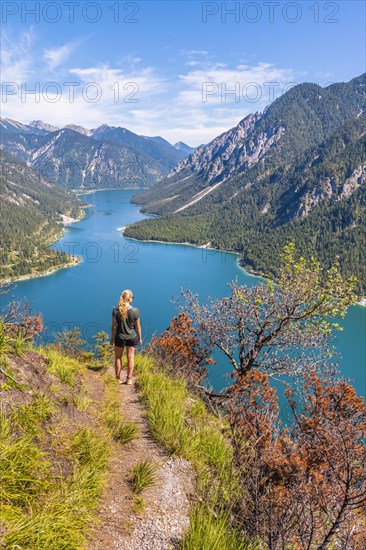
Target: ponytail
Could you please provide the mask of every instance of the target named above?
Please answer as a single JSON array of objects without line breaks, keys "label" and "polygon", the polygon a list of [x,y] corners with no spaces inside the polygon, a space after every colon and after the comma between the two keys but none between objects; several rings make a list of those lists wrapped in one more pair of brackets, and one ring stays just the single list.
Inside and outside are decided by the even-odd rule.
[{"label": "ponytail", "polygon": [[119,307],[118,307],[122,320],[126,320],[127,316],[127,307],[129,303],[126,299],[131,297],[133,293],[129,290],[124,290],[121,295],[119,301]]}]

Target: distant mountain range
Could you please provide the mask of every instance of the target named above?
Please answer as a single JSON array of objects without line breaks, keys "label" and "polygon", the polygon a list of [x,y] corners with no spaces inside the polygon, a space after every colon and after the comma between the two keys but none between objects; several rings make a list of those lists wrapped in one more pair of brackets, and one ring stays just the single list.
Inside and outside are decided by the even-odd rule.
[{"label": "distant mountain range", "polygon": [[[159,136],[153,137],[139,136],[121,127],[111,127],[105,124],[95,129],[89,129],[73,124],[68,124],[62,128],[70,129],[87,136],[91,136],[99,139],[101,135],[117,135],[117,141],[120,141],[124,145],[130,145],[135,146],[137,145],[141,148],[142,141],[137,139],[141,137],[148,141],[153,140],[169,150],[171,149],[172,145],[165,139]],[[30,122],[29,126],[37,129],[44,130],[48,132],[54,132],[62,129],[39,120],[34,121]],[[181,158],[194,152],[197,149],[189,146],[181,141],[179,141],[173,145],[175,149],[182,152]]]},{"label": "distant mountain range", "polygon": [[160,137],[152,137],[140,136],[124,128],[109,126],[105,124],[95,129],[90,130],[74,124],[70,124],[61,129],[38,120],[26,125],[7,118],[0,118],[1,149],[34,169],[44,177],[67,188],[86,190],[102,188],[135,187],[139,188],[150,187],[167,175],[172,168],[188,154],[194,150],[181,142],[175,146]]},{"label": "distant mountain range", "polygon": [[327,266],[337,254],[344,273],[359,276],[359,292],[365,293],[366,287],[366,95],[366,74],[345,83],[339,83],[323,88],[310,82],[293,87],[262,112],[249,115],[234,128],[217,137],[207,145],[201,146],[171,170],[167,177],[151,190],[134,196],[133,201],[144,206],[142,211],[161,216],[145,220],[127,228],[125,234],[130,237],[205,244],[239,252],[244,265],[262,273],[276,275],[280,250],[288,240],[295,240],[300,252],[308,256],[314,254]]}]

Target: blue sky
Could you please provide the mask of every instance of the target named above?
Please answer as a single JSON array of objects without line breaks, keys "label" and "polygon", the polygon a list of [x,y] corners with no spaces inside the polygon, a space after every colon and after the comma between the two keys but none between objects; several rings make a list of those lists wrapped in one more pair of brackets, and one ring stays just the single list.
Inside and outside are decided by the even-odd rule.
[{"label": "blue sky", "polygon": [[2,1],[1,73],[2,79],[1,115],[27,123],[37,118],[57,126],[75,123],[92,129],[104,123],[125,127],[142,135],[160,135],[172,142],[182,140],[193,146],[206,142],[233,126],[249,113],[263,110],[265,106],[294,84],[309,81],[324,85],[339,81],[347,81],[365,71],[365,3],[360,0],[290,2],[282,0],[212,2],[168,0],[164,1],[62,1]]}]

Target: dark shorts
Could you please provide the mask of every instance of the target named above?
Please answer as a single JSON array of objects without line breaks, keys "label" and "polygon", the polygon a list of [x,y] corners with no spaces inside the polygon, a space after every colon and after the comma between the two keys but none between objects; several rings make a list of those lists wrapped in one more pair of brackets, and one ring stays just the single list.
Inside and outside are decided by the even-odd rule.
[{"label": "dark shorts", "polygon": [[123,347],[127,346],[131,347],[135,347],[139,344],[139,340],[138,336],[132,339],[127,339],[120,337],[117,333],[115,336],[114,344],[118,347]]}]

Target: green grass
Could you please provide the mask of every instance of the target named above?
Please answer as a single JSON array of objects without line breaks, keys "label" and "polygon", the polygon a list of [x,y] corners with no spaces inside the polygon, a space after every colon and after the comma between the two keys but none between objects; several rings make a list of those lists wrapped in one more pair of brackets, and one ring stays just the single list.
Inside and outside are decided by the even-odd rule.
[{"label": "green grass", "polygon": [[6,362],[7,356],[11,353],[12,349],[11,344],[11,339],[6,332],[5,325],[3,321],[0,321],[0,361],[2,362]]},{"label": "green grass", "polygon": [[18,357],[22,355],[30,348],[30,344],[29,343],[24,336],[20,333],[18,333],[15,338],[13,338],[11,342],[12,344],[12,351],[14,355]]},{"label": "green grass", "polygon": [[18,508],[26,506],[47,489],[48,485],[48,481],[49,463],[46,456],[34,441],[32,435],[25,433],[19,435],[12,420],[6,418],[3,412],[0,412],[0,501],[9,514],[12,509],[16,512]]},{"label": "green grass", "polygon": [[22,383],[17,382],[16,379],[16,375],[11,368],[4,368],[4,364],[2,367],[3,372],[1,376],[4,376],[5,380],[5,381],[0,387],[5,390],[10,390],[8,389],[14,388],[19,390],[23,392],[26,388],[26,385]]},{"label": "green grass", "polygon": [[188,532],[181,542],[180,550],[254,550],[253,546],[249,546],[242,538],[240,532],[231,528],[227,512],[223,509],[215,512],[214,514],[204,505],[199,505],[192,509],[190,516],[190,527]]},{"label": "green grass", "polygon": [[[41,350],[49,359],[49,369],[61,382],[54,383],[48,396],[39,393],[29,394],[29,401],[0,412],[0,501],[2,525],[0,546],[10,550],[79,550],[86,547],[85,534],[95,519],[93,514],[104,484],[110,451],[110,439],[89,427],[68,424],[68,429],[64,431],[64,424],[60,420],[60,404],[64,398],[70,402],[74,399],[82,409],[88,404],[85,393],[76,395],[84,368],[77,361],[70,359],[51,349]],[[69,435],[70,427],[75,431]],[[53,446],[53,442],[64,442]]]},{"label": "green grass", "polygon": [[142,372],[139,379],[142,387],[142,399],[148,406],[148,421],[152,432],[155,439],[165,447],[170,453],[184,455],[190,454],[192,440],[188,428],[185,424],[184,419],[186,393],[183,384],[179,383],[175,384],[163,373],[156,373],[153,377],[146,373]]},{"label": "green grass", "polygon": [[188,460],[212,467],[218,471],[225,471],[231,476],[232,451],[222,432],[227,428],[223,421],[208,413],[203,403],[198,399],[192,400],[184,382],[179,379],[173,379],[166,373],[157,369],[152,360],[144,356],[137,356],[136,361],[142,398],[148,409],[147,418],[153,435],[170,453],[182,456]]},{"label": "green grass", "polygon": [[139,429],[137,425],[132,423],[127,423],[125,424],[120,424],[113,429],[112,434],[114,439],[123,445],[129,443],[138,437],[139,433],[140,433]]},{"label": "green grass", "polygon": [[47,369],[49,373],[54,375],[63,383],[73,387],[77,384],[80,374],[85,371],[85,367],[77,360],[64,355],[54,348],[47,347],[45,348],[40,348],[40,352],[47,356],[49,363]]},{"label": "green grass", "polygon": [[119,402],[113,398],[109,398],[109,400],[107,395],[107,402],[104,408],[103,415],[104,420],[108,427],[112,430],[117,426],[123,422],[122,415],[121,417]]},{"label": "green grass", "polygon": [[131,475],[130,479],[134,493],[138,495],[145,489],[152,486],[156,484],[156,477],[157,465],[154,464],[146,459],[139,463],[131,469]]},{"label": "green grass", "polygon": [[76,395],[78,396],[74,396],[74,403],[78,411],[82,412],[86,412],[90,406],[93,402],[94,401],[87,396],[85,395]]},{"label": "green grass", "polygon": [[32,402],[19,405],[10,415],[10,419],[13,425],[13,428],[17,429],[32,436],[39,436],[42,431],[42,423],[45,421],[50,419],[52,414],[55,410],[56,406],[52,400],[46,396],[39,393],[34,396]]},{"label": "green grass", "polygon": [[28,513],[24,513],[17,518],[13,522],[5,537],[6,548],[12,549],[19,548],[25,548],[41,550],[56,550],[60,549],[77,550],[83,547],[85,530],[93,520],[92,510],[98,500],[103,482],[103,474],[106,467],[109,452],[109,448],[105,440],[88,429],[80,429],[73,438],[71,446],[76,459],[76,463],[74,471],[70,478],[53,483],[52,488],[44,496],[33,503]]},{"label": "green grass", "polygon": [[106,440],[98,436],[89,428],[84,427],[78,430],[72,439],[71,446],[71,450],[77,461],[80,465],[89,464],[94,466],[92,467],[99,467],[104,468],[107,456],[109,452]]},{"label": "green grass", "polygon": [[[4,539],[5,547],[10,550],[18,548],[44,550],[56,550],[60,549],[77,550],[83,547],[85,530],[93,520],[92,511],[98,500],[104,481],[104,475],[109,454],[109,446],[106,440],[88,428],[81,428],[71,438],[70,449],[74,462],[74,468],[69,478],[52,479],[49,474],[49,464],[44,461],[44,457],[37,447],[24,438],[13,441],[6,457],[2,456],[1,483],[2,490],[1,496],[6,508],[2,509],[7,530]],[[14,479],[14,472],[18,473]]]}]

